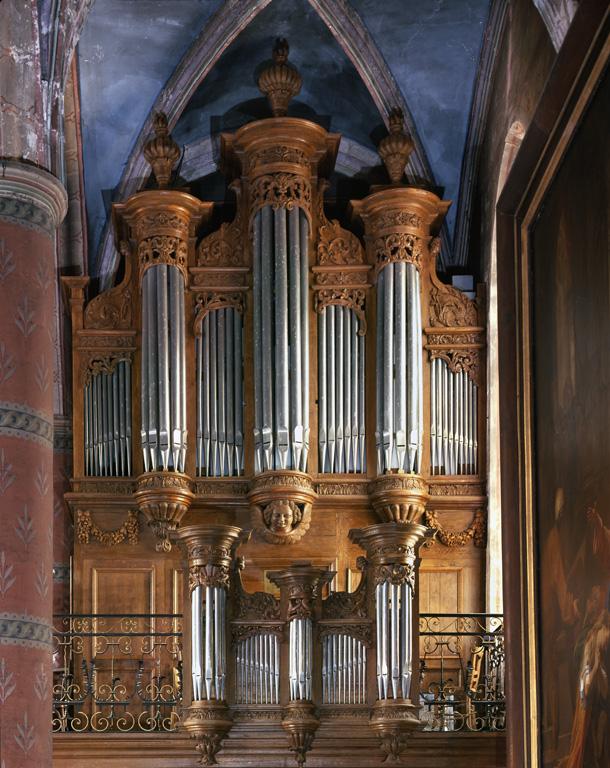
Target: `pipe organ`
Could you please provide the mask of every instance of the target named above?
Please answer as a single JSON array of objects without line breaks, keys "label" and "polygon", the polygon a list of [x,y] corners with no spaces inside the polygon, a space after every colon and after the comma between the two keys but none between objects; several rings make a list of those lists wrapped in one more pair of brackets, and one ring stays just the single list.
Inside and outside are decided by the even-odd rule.
[{"label": "pipe organ", "polygon": [[[418,587],[421,544],[430,544],[446,510],[470,510],[484,520],[482,329],[478,304],[437,277],[438,233],[449,204],[430,191],[401,182],[411,146],[398,110],[390,114],[389,133],[378,148],[391,182],[350,205],[354,231],[325,216],[324,196],[341,138],[311,121],[287,116],[289,100],[300,91],[301,77],[287,60],[288,46],[280,40],[258,82],[274,114],[221,137],[221,168],[236,195],[235,217],[209,232],[212,205],[169,183],[179,152],[163,115],[156,117],[155,134],[144,149],[157,183],[113,207],[113,225],[124,268],[122,282],[85,304],[86,278],[65,278],[72,316],[74,404],[74,477],[66,498],[77,519],[112,521],[126,509],[140,512],[158,551],[140,550],[138,572],[148,572],[143,552],[155,563],[145,600],[185,614],[182,729],[194,738],[202,765],[212,765],[227,733],[241,724],[275,723],[301,766],[322,723],[368,722],[383,751],[395,759],[405,747],[405,736],[418,727]],[[75,599],[84,611],[104,602],[95,585],[121,567],[103,565],[110,556],[89,546],[89,536],[80,538],[75,557],[87,584]],[[344,573],[356,574],[357,553],[360,584],[352,591]],[[159,582],[171,569],[172,588]]]}]

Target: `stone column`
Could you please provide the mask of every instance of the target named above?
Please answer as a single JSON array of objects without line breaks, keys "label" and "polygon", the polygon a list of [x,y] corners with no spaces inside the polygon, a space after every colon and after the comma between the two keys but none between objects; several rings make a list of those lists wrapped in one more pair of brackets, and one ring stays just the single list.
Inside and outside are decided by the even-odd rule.
[{"label": "stone column", "polygon": [[53,324],[55,294],[55,231],[66,213],[67,199],[63,186],[48,172],[15,160],[0,164],[0,508],[3,516],[0,531],[0,765],[4,768],[43,768],[51,765],[51,649],[53,534]]}]

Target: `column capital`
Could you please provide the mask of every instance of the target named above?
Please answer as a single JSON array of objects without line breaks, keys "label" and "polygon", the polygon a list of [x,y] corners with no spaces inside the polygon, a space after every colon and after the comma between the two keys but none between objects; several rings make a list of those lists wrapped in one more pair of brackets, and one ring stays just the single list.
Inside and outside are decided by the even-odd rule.
[{"label": "column capital", "polygon": [[52,236],[65,217],[68,205],[67,193],[62,183],[48,171],[33,165],[15,160],[0,160],[0,219],[8,220],[19,225],[43,231]]}]

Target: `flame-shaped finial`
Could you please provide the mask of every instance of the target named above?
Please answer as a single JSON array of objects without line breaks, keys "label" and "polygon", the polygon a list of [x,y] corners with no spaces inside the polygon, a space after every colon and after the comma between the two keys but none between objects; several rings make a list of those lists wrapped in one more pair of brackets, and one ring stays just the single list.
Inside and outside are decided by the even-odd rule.
[{"label": "flame-shaped finial", "polygon": [[288,64],[289,45],[285,39],[277,39],[273,51],[273,63],[263,70],[258,80],[258,86],[261,92],[267,96],[274,116],[283,116],[287,114],[289,101],[300,92],[302,81],[301,76],[294,66]]},{"label": "flame-shaped finial", "polygon": [[144,156],[151,167],[160,188],[167,188],[173,169],[180,156],[180,149],[178,145],[173,139],[169,131],[167,117],[162,111],[154,114],[153,124],[155,136],[146,143],[144,149]]},{"label": "flame-shaped finial", "polygon": [[413,142],[404,129],[404,116],[401,108],[393,108],[389,115],[389,135],[380,142],[378,150],[379,155],[384,163],[392,184],[400,184],[409,157],[413,149]]}]

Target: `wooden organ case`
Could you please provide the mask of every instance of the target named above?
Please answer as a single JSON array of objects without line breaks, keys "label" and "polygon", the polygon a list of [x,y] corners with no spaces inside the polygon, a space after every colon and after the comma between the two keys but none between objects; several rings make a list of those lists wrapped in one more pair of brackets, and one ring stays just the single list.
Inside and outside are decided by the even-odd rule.
[{"label": "wooden organ case", "polygon": [[280,42],[258,82],[274,114],[221,137],[222,168],[237,198],[235,219],[203,237],[213,205],[168,184],[179,154],[161,114],[145,151],[158,185],[113,206],[113,223],[125,273],[120,283],[85,304],[86,278],[65,278],[72,318],[74,471],[67,499],[75,520],[73,611],[77,614],[183,614],[181,728],[194,738],[202,765],[213,764],[227,734],[244,723],[273,737],[302,765],[319,729],[339,733],[345,725],[369,726],[384,752],[396,759],[419,722],[419,611],[481,611],[485,540],[484,331],[477,303],[436,276],[440,226],[449,205],[429,190],[401,183],[411,147],[396,110],[379,151],[391,180],[351,206],[364,228],[364,241],[325,215],[323,196],[341,138],[312,122],[286,116],[289,99],[300,90],[300,75],[287,61],[287,46]]}]

